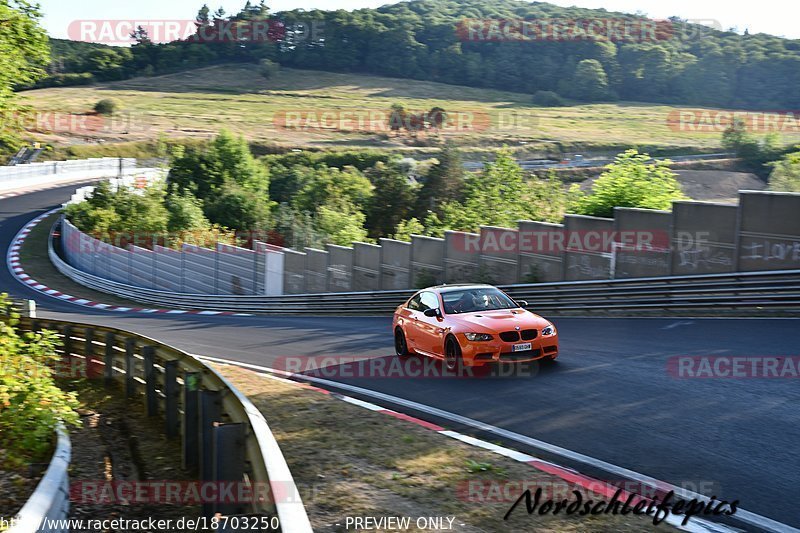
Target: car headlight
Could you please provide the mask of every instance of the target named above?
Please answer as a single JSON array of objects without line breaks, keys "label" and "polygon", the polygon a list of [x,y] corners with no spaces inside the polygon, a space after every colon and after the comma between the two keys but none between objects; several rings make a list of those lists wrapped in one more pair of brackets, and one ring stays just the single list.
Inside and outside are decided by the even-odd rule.
[{"label": "car headlight", "polygon": [[465,337],[470,341],[489,341],[493,339],[493,337],[491,334],[481,333],[474,333],[468,332],[470,333],[465,333]]},{"label": "car headlight", "polygon": [[556,332],[555,328],[553,325],[549,325],[542,329],[541,334],[543,336],[547,336],[554,335]]}]

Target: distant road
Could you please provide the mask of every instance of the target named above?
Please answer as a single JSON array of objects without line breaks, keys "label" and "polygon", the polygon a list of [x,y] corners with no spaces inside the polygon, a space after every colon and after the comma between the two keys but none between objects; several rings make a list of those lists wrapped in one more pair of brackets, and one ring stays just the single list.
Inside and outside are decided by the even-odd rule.
[{"label": "distant road", "polygon": [[[582,168],[601,167],[612,163],[614,159],[591,158],[593,159],[583,159],[564,161],[559,161],[542,159],[522,160],[522,159],[516,161],[524,170],[543,170],[557,168]],[[716,154],[683,155],[653,158],[656,160],[661,160],[668,159],[675,162],[696,161],[720,159],[734,157],[733,153],[714,153]],[[465,161],[464,167],[469,170],[473,171],[482,169],[485,164],[481,161]]]}]

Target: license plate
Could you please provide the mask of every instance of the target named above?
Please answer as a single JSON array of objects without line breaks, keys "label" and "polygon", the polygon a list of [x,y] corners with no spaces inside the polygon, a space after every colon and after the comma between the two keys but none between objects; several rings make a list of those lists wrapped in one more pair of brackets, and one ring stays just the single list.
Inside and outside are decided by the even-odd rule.
[{"label": "license plate", "polygon": [[532,343],[523,343],[521,344],[517,344],[513,345],[512,350],[513,352],[526,351],[531,350],[532,346]]}]

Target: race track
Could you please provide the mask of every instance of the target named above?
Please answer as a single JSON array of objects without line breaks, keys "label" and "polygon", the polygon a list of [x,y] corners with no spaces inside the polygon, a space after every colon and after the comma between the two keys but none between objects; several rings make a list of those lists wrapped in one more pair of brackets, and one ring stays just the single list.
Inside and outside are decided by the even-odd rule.
[{"label": "race track", "polygon": [[[609,319],[555,318],[561,340],[561,361],[533,376],[466,379],[423,376],[403,378],[375,375],[335,378],[341,381],[422,403],[519,433],[681,486],[699,489],[710,486],[718,498],[738,500],[744,509],[800,528],[800,508],[795,501],[800,463],[800,390],[797,379],[678,379],[667,371],[668,358],[679,355],[794,356],[800,344],[800,319]],[[139,332],[193,353],[269,366],[285,366],[287,360],[324,355],[390,357],[393,352],[389,318],[228,317],[180,316],[106,313],[77,307],[43,296],[18,283],[4,266],[0,271],[0,290],[38,301],[41,316],[108,325]],[[67,200],[74,185],[0,201],[0,243],[4,251],[24,223]]]}]

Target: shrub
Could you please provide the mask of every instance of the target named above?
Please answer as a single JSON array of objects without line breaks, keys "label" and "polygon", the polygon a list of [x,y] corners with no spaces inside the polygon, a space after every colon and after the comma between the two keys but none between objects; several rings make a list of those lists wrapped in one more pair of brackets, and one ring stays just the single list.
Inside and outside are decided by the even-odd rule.
[{"label": "shrub", "polygon": [[280,65],[272,60],[267,59],[263,59],[259,62],[258,71],[259,69],[259,74],[268,79],[275,77],[279,73],[280,69]]},{"label": "shrub", "polygon": [[[607,166],[605,172],[593,183],[591,194],[585,195],[574,189],[576,213],[601,217],[613,217],[614,207],[627,207],[666,210],[671,209],[672,201],[686,199],[674,174],[669,168],[670,161],[663,160],[650,163],[650,155],[640,154],[635,150],[629,150],[616,157],[615,162]],[[578,188],[576,183],[572,188]]]},{"label": "shrub", "polygon": [[3,467],[14,468],[30,462],[46,460],[46,454],[52,446],[55,427],[59,422],[76,425],[80,422],[75,409],[79,406],[75,394],[66,392],[56,386],[52,369],[59,360],[55,352],[56,338],[52,332],[22,333],[17,330],[19,315],[13,314],[6,294],[0,294],[0,301],[0,344],[3,348],[0,352],[0,449],[5,450]]},{"label": "shrub", "polygon": [[100,114],[107,115],[111,115],[118,111],[119,105],[117,101],[113,99],[108,98],[99,100],[94,106],[94,111]]},{"label": "shrub", "polygon": [[561,96],[552,91],[538,91],[533,95],[532,102],[534,105],[542,107],[560,107],[565,105],[565,103]]}]

